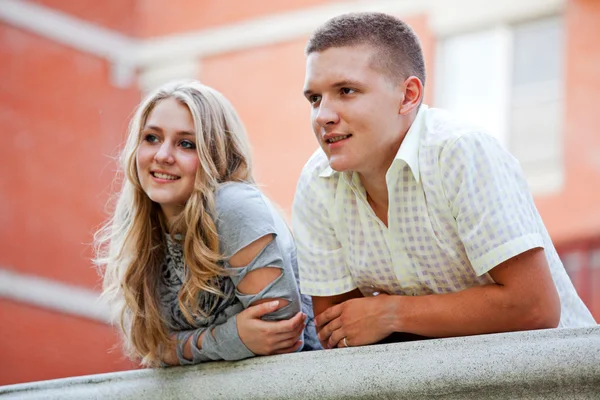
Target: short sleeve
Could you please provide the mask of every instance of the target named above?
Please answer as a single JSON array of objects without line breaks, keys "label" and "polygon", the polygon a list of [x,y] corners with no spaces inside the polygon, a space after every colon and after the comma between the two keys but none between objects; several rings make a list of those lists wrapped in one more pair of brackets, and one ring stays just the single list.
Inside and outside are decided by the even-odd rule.
[{"label": "short sleeve", "polygon": [[313,171],[305,167],[298,183],[293,203],[292,220],[292,226],[298,250],[298,263],[301,293],[317,296],[332,296],[348,292],[357,287],[348,269],[341,244],[338,240],[331,217],[336,177],[323,178]]},{"label": "short sleeve", "polygon": [[[245,309],[258,300],[281,298],[286,300],[290,303],[281,309],[267,315],[263,319],[289,319],[300,310],[301,304],[295,275],[291,264],[295,251],[295,247],[286,247],[282,240],[286,232],[279,233],[278,229],[288,229],[275,222],[272,208],[267,203],[261,192],[255,187],[240,183],[231,183],[224,186],[217,194],[217,230],[219,235],[221,252],[224,256],[223,264],[230,272],[229,276],[236,288],[235,292]],[[257,293],[249,294],[242,293],[237,289],[248,273],[267,266],[281,269],[281,274]],[[232,267],[229,263],[229,258],[251,243],[268,234],[275,236],[247,265]]]},{"label": "short sleeve", "polygon": [[460,136],[443,151],[440,157],[440,171],[444,189],[452,214],[456,220],[459,235],[473,268],[478,275],[482,275],[506,260],[533,248],[543,247],[543,241],[539,226],[539,217],[521,168],[517,160],[504,149],[494,137],[480,133],[473,133]]}]

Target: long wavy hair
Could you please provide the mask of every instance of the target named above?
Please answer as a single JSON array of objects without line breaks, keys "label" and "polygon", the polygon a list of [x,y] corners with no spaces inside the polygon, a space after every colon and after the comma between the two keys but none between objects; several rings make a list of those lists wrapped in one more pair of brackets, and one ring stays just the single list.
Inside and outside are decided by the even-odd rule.
[{"label": "long wavy hair", "polygon": [[[96,263],[103,277],[103,297],[110,305],[114,322],[120,325],[124,338],[125,352],[130,358],[140,360],[142,365],[153,366],[159,364],[161,345],[172,344],[166,322],[161,316],[157,291],[166,249],[165,232],[181,234],[187,276],[179,295],[179,305],[186,319],[192,323],[194,315],[206,316],[206,312],[198,307],[198,295],[203,290],[223,297],[217,282],[219,277],[227,274],[220,264],[219,242],[213,218],[215,191],[220,184],[230,181],[253,183],[250,150],[244,126],[232,105],[221,93],[196,81],[183,81],[168,84],[157,89],[142,101],[130,122],[127,139],[119,160],[121,189],[116,195],[116,203],[111,217],[95,236]],[[137,172],[136,163],[137,151],[142,139],[141,134],[149,115],[157,104],[167,98],[174,98],[189,109],[194,122],[199,166],[193,191],[178,217],[168,225],[158,205],[151,200],[142,189]]]}]

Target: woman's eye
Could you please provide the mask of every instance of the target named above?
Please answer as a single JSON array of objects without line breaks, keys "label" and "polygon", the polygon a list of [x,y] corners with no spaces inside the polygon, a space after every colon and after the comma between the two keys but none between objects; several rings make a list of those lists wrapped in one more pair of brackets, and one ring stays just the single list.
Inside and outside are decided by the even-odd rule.
[{"label": "woman's eye", "polygon": [[183,140],[185,141],[180,142],[181,147],[185,149],[194,149],[196,148],[195,143],[192,142],[187,140]]},{"label": "woman's eye", "polygon": [[341,92],[346,95],[351,94],[352,94],[356,91],[355,90],[350,88],[345,88],[345,87],[341,89]]},{"label": "woman's eye", "polygon": [[145,135],[144,136],[144,140],[148,142],[153,143],[157,142],[158,140],[157,136],[153,134],[147,134]]},{"label": "woman's eye", "polygon": [[310,103],[313,104],[317,103],[320,99],[322,97],[319,95],[311,95],[309,98]]}]

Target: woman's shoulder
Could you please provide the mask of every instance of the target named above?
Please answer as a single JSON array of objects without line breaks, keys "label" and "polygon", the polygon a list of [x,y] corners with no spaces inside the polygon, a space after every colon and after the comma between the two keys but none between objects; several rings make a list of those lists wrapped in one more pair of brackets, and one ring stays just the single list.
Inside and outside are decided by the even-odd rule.
[{"label": "woman's shoulder", "polygon": [[225,213],[256,212],[261,210],[265,211],[269,210],[265,202],[261,191],[255,186],[249,183],[241,182],[228,182],[219,186],[216,191],[215,200],[215,209],[218,217]]},{"label": "woman's shoulder", "polygon": [[279,218],[267,199],[257,187],[250,184],[234,182],[225,184],[217,189],[215,203],[215,224],[221,243],[221,252],[229,256],[266,234],[280,234],[282,230]]},{"label": "woman's shoulder", "polygon": [[217,190],[215,198],[215,220],[218,230],[237,229],[241,227],[254,226],[272,226],[274,223],[274,217],[272,207],[259,189],[250,183],[232,182],[220,186]]},{"label": "woman's shoulder", "polygon": [[261,196],[262,192],[258,188],[256,185],[250,183],[244,182],[228,182],[220,184],[217,188],[216,193],[216,201],[219,202],[230,200],[238,198],[253,197]]}]

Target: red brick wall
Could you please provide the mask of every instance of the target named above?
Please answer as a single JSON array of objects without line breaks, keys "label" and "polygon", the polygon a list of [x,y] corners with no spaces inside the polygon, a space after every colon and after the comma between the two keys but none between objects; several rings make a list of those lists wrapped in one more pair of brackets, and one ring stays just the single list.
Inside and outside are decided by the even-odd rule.
[{"label": "red brick wall", "polygon": [[140,37],[150,37],[183,32],[199,29],[213,28],[219,26],[232,24],[242,21],[284,12],[289,12],[301,8],[334,2],[334,0],[247,0],[243,1],[235,0],[203,1],[191,0],[146,0],[138,3],[140,23]]},{"label": "red brick wall", "polygon": [[0,354],[2,354],[3,365],[0,375],[0,386],[3,385],[73,376],[87,375],[135,368],[134,364],[124,358],[119,345],[118,331],[107,325],[30,306],[0,299]]},{"label": "red brick wall", "polygon": [[[141,97],[136,85],[123,89],[115,87],[110,80],[111,65],[106,61],[0,23],[0,74],[5,78],[0,85],[0,122],[5,140],[0,152],[5,171],[0,178],[0,268],[8,268],[98,290],[99,279],[90,262],[92,234],[105,217],[104,211],[114,174],[113,159],[124,137],[129,116]],[[288,214],[300,169],[317,146],[309,122],[310,107],[302,95],[305,39],[202,59],[199,79],[223,92],[232,101],[245,123],[254,149],[256,175],[266,191]],[[593,0],[569,0],[566,13],[565,186],[561,193],[535,199],[551,234],[564,254],[576,247],[579,239],[600,235],[600,115],[596,109],[600,92],[600,2]],[[117,352],[108,352],[118,341],[113,327],[0,299],[0,321],[11,321],[0,325],[0,355],[7,366],[0,375],[0,385],[28,381],[119,370],[134,367]],[[247,19],[329,2],[325,0],[203,2],[188,0],[159,1],[111,0],[96,3],[61,0],[32,0],[96,24],[133,36],[147,37],[230,24]],[[429,70],[425,101],[431,104],[435,42],[426,15],[407,19],[421,37]],[[590,287],[600,288],[600,272],[582,269],[569,272],[596,317],[600,321],[600,297]]]},{"label": "red brick wall", "polygon": [[140,29],[139,22],[137,16],[138,5],[141,0],[113,0],[91,1],[53,0],[28,0],[28,2],[35,3],[63,13],[65,13],[102,27],[114,30],[126,35],[137,35]]},{"label": "red brick wall", "polygon": [[598,99],[600,95],[600,30],[600,2],[593,0],[569,0],[565,16],[566,48],[565,61],[566,65],[564,143],[566,180],[563,190],[557,195],[537,198],[536,203],[554,241],[558,244],[600,235],[600,114],[598,110]]},{"label": "red brick wall", "polygon": [[6,268],[15,268],[24,273],[31,273],[71,283],[94,287],[97,282],[97,274],[91,269],[89,245],[94,229],[104,219],[103,210],[114,174],[113,161],[108,157],[116,155],[116,149],[124,137],[128,117],[139,100],[140,93],[136,88],[118,89],[109,82],[110,66],[106,61],[81,53],[34,35],[0,24],[0,75],[7,77],[0,86],[0,124],[3,128],[3,137],[7,138],[0,148],[0,157],[6,169],[0,177],[0,265]]},{"label": "red brick wall", "polygon": [[[128,116],[139,100],[139,91],[135,88],[117,89],[110,82],[110,65],[105,61],[76,51],[23,31],[0,24],[0,75],[4,77],[0,86],[0,123],[3,141],[0,151],[4,172],[0,175],[0,267],[97,289],[99,278],[90,261],[92,233],[105,217],[103,211],[114,174],[113,161],[109,156],[116,156],[116,149],[124,137]],[[4,365],[0,374],[0,385],[20,382],[111,371],[131,368],[118,351],[109,354],[109,349],[117,343],[115,331],[106,325],[0,299],[0,351]]]}]

